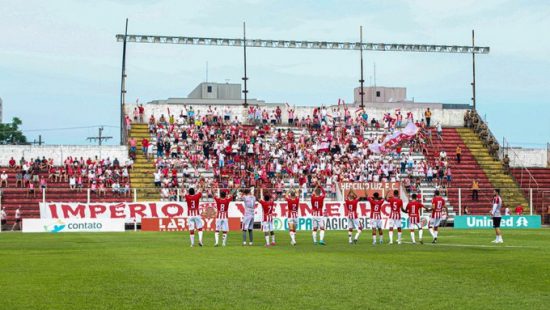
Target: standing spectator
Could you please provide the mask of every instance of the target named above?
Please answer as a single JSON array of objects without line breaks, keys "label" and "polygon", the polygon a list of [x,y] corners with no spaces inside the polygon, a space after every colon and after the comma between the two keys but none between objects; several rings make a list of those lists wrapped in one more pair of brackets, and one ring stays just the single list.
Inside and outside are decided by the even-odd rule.
[{"label": "standing spectator", "polygon": [[496,243],[503,243],[502,234],[500,229],[501,219],[501,214],[502,200],[500,196],[500,189],[495,189],[494,192],[494,196],[492,202],[492,208],[490,214],[493,220],[493,226],[495,230],[496,235],[496,239],[491,242]]},{"label": "standing spectator", "polygon": [[440,122],[438,122],[436,126],[436,130],[437,136],[441,141],[443,141],[442,132],[442,126]]},{"label": "standing spectator", "polygon": [[8,175],[4,169],[0,175],[0,187],[1,187],[5,186],[7,189],[8,185]]},{"label": "standing spectator", "polygon": [[428,128],[430,127],[432,112],[431,113],[430,108],[427,108],[427,109],[424,113],[426,121],[426,124]]},{"label": "standing spectator", "polygon": [[455,152],[456,158],[457,163],[460,164],[461,162],[461,150],[460,146],[457,145]]},{"label": "standing spectator", "polygon": [[130,147],[130,152],[133,153],[131,152],[135,153],[136,151],[136,145],[137,143],[134,137],[131,137],[128,142]]},{"label": "standing spectator", "polygon": [[517,216],[521,216],[523,213],[523,207],[522,205],[518,205],[515,209],[514,211]]},{"label": "standing spectator", "polygon": [[471,215],[471,213],[470,208],[466,206],[464,210],[464,214],[467,215]]},{"label": "standing spectator", "polygon": [[144,108],[142,104],[141,103],[138,107],[139,115],[139,122],[142,123],[144,122]]},{"label": "standing spectator", "polygon": [[511,215],[510,210],[507,206],[504,211],[504,215],[506,216],[510,216]]},{"label": "standing spectator", "polygon": [[[7,222],[7,215],[3,207],[0,212],[0,231],[3,230],[3,229]],[[1,196],[0,198],[1,200]]]},{"label": "standing spectator", "polygon": [[479,199],[478,195],[479,189],[479,184],[477,178],[474,178],[473,182],[472,183],[471,190],[472,188],[472,200],[478,201]]},{"label": "standing spectator", "polygon": [[22,222],[21,216],[22,218],[21,211],[21,206],[20,206],[16,209],[15,216],[15,223],[13,225],[11,230],[14,231],[14,230],[17,226],[18,230],[21,230],[21,220]]}]

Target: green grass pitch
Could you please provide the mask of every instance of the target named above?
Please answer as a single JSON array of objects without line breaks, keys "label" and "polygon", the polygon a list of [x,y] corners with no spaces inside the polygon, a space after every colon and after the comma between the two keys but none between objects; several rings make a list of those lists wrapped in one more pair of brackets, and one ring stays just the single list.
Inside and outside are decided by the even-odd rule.
[{"label": "green grass pitch", "polygon": [[[504,245],[490,244],[495,235],[489,230],[467,231],[444,229],[440,234],[440,243],[432,246],[428,230],[424,232],[425,245],[371,245],[371,235],[365,230],[358,245],[348,245],[346,232],[327,231],[327,246],[313,246],[310,232],[298,231],[296,247],[290,247],[288,233],[277,233],[278,246],[264,249],[262,232],[255,231],[256,244],[252,247],[241,247],[239,232],[230,233],[229,246],[213,248],[213,233],[205,233],[205,247],[190,248],[188,233],[156,233],[136,232],[114,233],[35,234],[0,233],[0,308],[7,309],[382,309],[390,308],[413,309],[546,309],[550,306],[550,229],[504,231]],[[409,241],[409,233],[404,231],[404,241]]]}]

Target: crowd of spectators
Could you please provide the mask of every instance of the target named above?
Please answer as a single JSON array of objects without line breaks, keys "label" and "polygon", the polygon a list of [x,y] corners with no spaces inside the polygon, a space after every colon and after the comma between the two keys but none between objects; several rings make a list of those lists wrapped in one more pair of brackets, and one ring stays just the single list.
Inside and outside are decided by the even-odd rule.
[{"label": "crowd of spectators", "polygon": [[[154,185],[160,189],[162,198],[168,200],[175,199],[178,188],[184,188],[188,185],[217,189],[231,189],[252,187],[270,190],[280,197],[287,188],[296,188],[303,197],[308,195],[312,184],[320,183],[324,186],[329,196],[336,196],[336,182],[402,181],[409,193],[418,192],[421,181],[426,180],[444,189],[451,181],[451,171],[445,157],[435,163],[413,160],[412,153],[428,153],[426,145],[431,142],[431,130],[423,119],[415,121],[411,111],[406,114],[405,123],[400,110],[386,114],[379,120],[369,117],[365,111],[360,109],[354,111],[346,106],[331,108],[322,107],[314,108],[312,114],[301,118],[296,117],[293,109],[287,105],[288,126],[281,126],[281,107],[269,109],[251,106],[246,110],[248,117],[243,123],[233,116],[228,108],[220,110],[209,107],[206,113],[195,113],[192,107],[187,107],[178,115],[171,114],[149,117],[148,127],[151,138],[140,141],[130,141],[130,147],[135,150],[139,143],[147,157],[155,167]],[[408,153],[402,153],[402,146],[398,146],[383,154],[375,154],[368,148],[369,144],[382,142],[385,137],[410,122],[414,122],[420,129],[417,136],[403,145],[409,148]]]},{"label": "crowd of spectators", "polygon": [[[79,158],[69,156],[64,160],[62,165],[55,165],[53,159],[39,158],[32,158],[28,161],[23,157],[17,162],[13,157],[9,160],[8,167],[15,171],[15,183],[12,185],[16,188],[26,188],[28,196],[35,195],[35,188],[46,189],[49,183],[60,183],[67,184],[71,190],[80,192],[85,188],[89,188],[91,192],[104,197],[108,189],[116,195],[129,195],[130,189],[129,169],[132,169],[133,162],[130,158],[126,162],[122,163],[116,158],[112,160],[110,158],[102,159],[97,157],[85,159],[81,157]],[[10,187],[8,173],[4,170],[0,175],[0,187]]]}]

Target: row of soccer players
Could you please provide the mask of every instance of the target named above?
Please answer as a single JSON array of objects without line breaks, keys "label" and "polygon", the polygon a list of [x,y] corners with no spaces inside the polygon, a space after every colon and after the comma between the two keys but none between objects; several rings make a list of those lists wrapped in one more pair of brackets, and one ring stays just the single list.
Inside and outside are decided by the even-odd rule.
[{"label": "row of soccer players", "polygon": [[[431,212],[429,229],[433,239],[432,243],[437,243],[438,231],[443,214],[443,209],[446,210],[445,201],[436,190],[431,204],[431,208],[425,207],[417,198],[416,194],[412,194],[411,201],[403,208],[403,201],[399,198],[399,193],[396,189],[391,198],[381,198],[378,192],[367,198],[371,206],[371,211],[370,215],[372,231],[372,243],[377,244],[377,234],[381,245],[383,243],[382,206],[386,203],[390,204],[390,216],[389,243],[393,245],[393,238],[394,228],[398,231],[397,243],[402,244],[402,221],[401,212],[407,212],[412,244],[416,243],[415,238],[415,228],[418,229],[419,242],[423,243],[422,239],[423,233],[420,218],[421,209]],[[325,190],[317,185],[311,197],[313,230],[312,237],[314,244],[325,245],[325,218],[323,214]],[[202,196],[202,192],[196,193],[194,189],[190,188],[185,198],[188,208],[188,223],[190,234],[191,246],[195,245],[195,231],[198,232],[199,246],[203,246],[202,237],[203,232],[202,225],[202,219],[199,208],[199,203]],[[345,199],[344,206],[348,223],[348,242],[356,245],[363,228],[358,216],[358,209],[359,197],[352,189]],[[219,197],[215,197],[217,213],[216,217],[215,246],[219,245],[219,235],[222,231],[222,246],[227,245],[227,233],[229,229],[228,218],[228,208],[230,203],[235,198],[222,191]],[[245,189],[242,193],[242,199],[244,203],[245,211],[242,223],[242,239],[243,245],[247,245],[247,232],[249,245],[253,244],[254,211],[257,201],[252,191]],[[276,245],[273,222],[275,205],[270,196],[266,194],[259,202],[263,210],[262,229],[264,233],[266,246]],[[296,229],[298,222],[299,198],[296,191],[291,190],[284,196],[288,206],[287,214],[291,244],[296,246]],[[316,240],[319,231],[319,242]],[[356,235],[352,236],[355,229]]]}]

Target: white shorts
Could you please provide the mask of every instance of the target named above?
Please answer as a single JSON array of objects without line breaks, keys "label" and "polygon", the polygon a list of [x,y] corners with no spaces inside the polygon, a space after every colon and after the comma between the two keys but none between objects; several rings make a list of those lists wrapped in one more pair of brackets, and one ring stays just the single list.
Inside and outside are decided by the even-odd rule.
[{"label": "white shorts", "polygon": [[441,223],[442,218],[431,218],[430,221],[430,225],[433,227],[439,227]]},{"label": "white shorts", "polygon": [[274,226],[273,221],[263,221],[262,224],[262,228],[263,232],[270,232],[274,230]]},{"label": "white shorts", "polygon": [[228,223],[228,219],[224,218],[222,219],[216,219],[216,231],[219,231],[226,232],[229,230]]},{"label": "white shorts", "polygon": [[254,221],[254,216],[252,215],[248,215],[250,216],[244,216],[242,220],[242,230],[251,230],[253,229]]},{"label": "white shorts", "polygon": [[397,220],[398,219],[389,219],[391,220],[391,224],[390,227],[397,228],[402,228],[402,223],[401,219]]},{"label": "white shorts", "polygon": [[291,224],[298,225],[298,218],[288,218],[288,222],[289,226]]},{"label": "white shorts", "polygon": [[197,229],[202,229],[203,225],[203,224],[201,216],[192,216],[188,218],[188,222],[189,230],[191,231]]},{"label": "white shorts", "polygon": [[374,229],[382,229],[383,225],[382,224],[382,220],[380,219],[371,219],[370,222],[371,228]]},{"label": "white shorts", "polygon": [[353,229],[362,230],[363,227],[362,226],[361,222],[357,219],[348,218],[347,220],[348,222],[348,229]]},{"label": "white shorts", "polygon": [[414,229],[415,227],[419,229],[422,229],[421,219],[416,217],[409,217],[409,229]]},{"label": "white shorts", "polygon": [[325,227],[325,218],[322,216],[316,216],[312,218],[312,228],[315,229],[324,229]]}]

